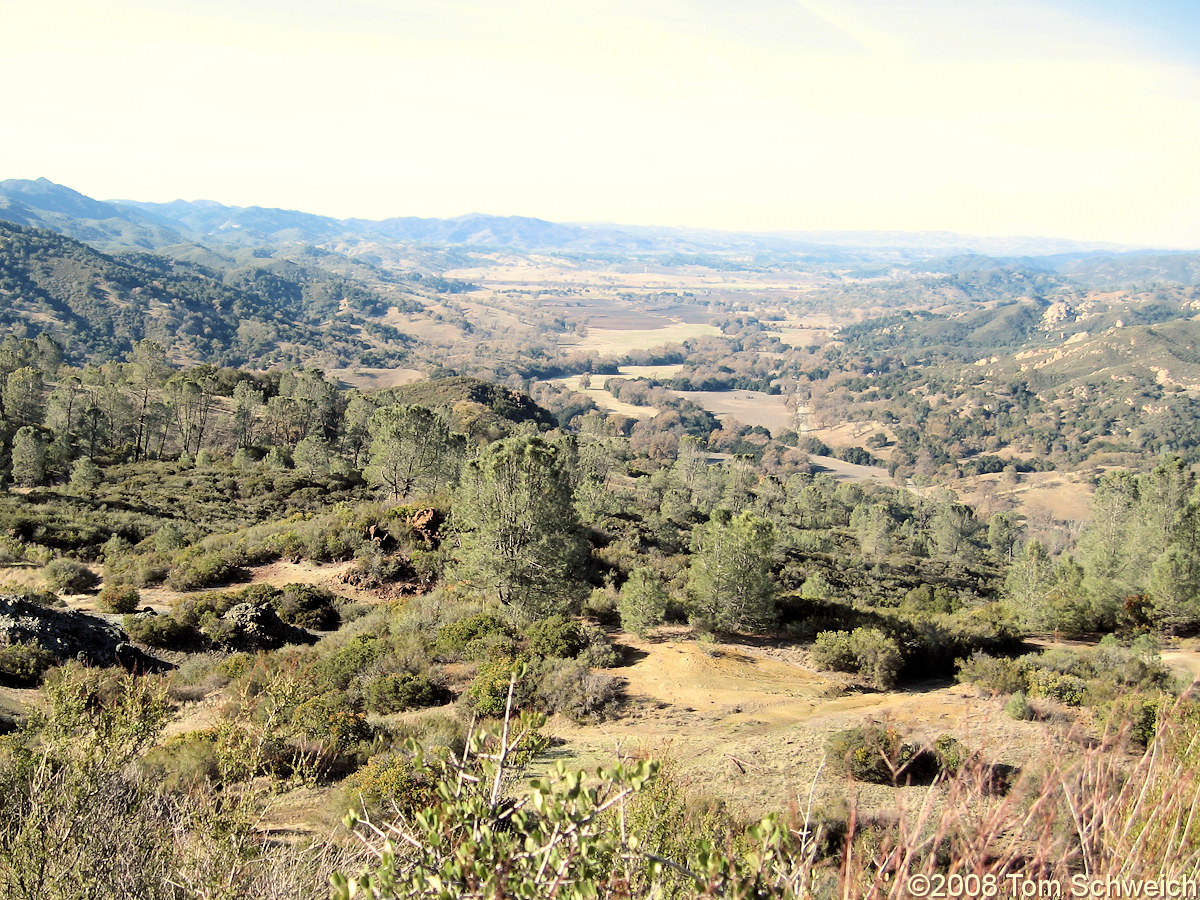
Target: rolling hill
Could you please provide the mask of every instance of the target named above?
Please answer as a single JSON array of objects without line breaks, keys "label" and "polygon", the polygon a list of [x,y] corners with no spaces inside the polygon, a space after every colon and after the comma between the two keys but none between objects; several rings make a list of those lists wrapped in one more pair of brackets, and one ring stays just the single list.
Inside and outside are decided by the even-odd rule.
[{"label": "rolling hill", "polygon": [[11,179],[0,183],[0,218],[20,224],[49,228],[92,243],[153,249],[183,242],[210,241],[240,247],[261,243],[318,243],[340,238],[398,241],[407,243],[509,248],[524,251],[641,255],[681,253],[783,254],[818,261],[885,259],[900,262],[967,253],[1017,257],[1121,250],[1114,245],[1032,237],[980,237],[943,232],[833,231],[753,233],[677,227],[616,225],[607,223],[557,223],[531,217],[470,214],[447,219],[398,217],[376,220],[357,218],[341,220],[297,211],[225,205],[206,200],[157,203],[132,200],[99,202],[41,177],[34,181]]},{"label": "rolling hill", "polygon": [[277,362],[372,360],[396,362],[406,354],[404,336],[381,339],[367,335],[362,317],[354,315],[354,304],[375,303],[378,299],[363,289],[318,276],[300,266],[277,261],[273,266],[222,272],[152,254],[108,255],[80,242],[49,231],[0,222],[0,324],[18,336],[50,335],[63,346],[68,358],[77,362],[119,358],[141,339],[152,339],[162,344],[177,361],[263,366]]}]

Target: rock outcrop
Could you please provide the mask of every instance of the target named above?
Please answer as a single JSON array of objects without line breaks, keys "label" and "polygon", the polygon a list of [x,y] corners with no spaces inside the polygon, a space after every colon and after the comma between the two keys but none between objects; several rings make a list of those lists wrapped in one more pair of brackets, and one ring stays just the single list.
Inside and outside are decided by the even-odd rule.
[{"label": "rock outcrop", "polygon": [[277,649],[287,644],[314,643],[317,639],[306,630],[284,623],[269,603],[241,603],[230,608],[221,618],[215,627],[207,631],[209,638],[222,649],[251,652]]},{"label": "rock outcrop", "polygon": [[131,645],[128,636],[120,627],[97,617],[74,611],[43,606],[16,596],[0,594],[0,645],[23,643],[37,645],[54,656],[57,661],[79,660],[95,666],[120,665],[127,669],[143,671],[159,668],[163,665]]}]

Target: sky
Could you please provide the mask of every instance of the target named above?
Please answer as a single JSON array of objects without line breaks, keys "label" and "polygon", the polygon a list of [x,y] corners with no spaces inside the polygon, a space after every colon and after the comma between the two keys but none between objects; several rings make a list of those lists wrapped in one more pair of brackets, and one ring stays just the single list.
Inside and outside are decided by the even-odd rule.
[{"label": "sky", "polygon": [[0,110],[0,178],[48,178],[99,199],[210,199],[233,205],[282,207],[340,217],[451,216],[474,212],[576,222],[597,221],[758,231],[833,230],[941,230],[986,235],[1033,235],[1200,249],[1200,2],[1179,0],[525,0],[8,0],[0,4],[0,75],[6,88]]}]

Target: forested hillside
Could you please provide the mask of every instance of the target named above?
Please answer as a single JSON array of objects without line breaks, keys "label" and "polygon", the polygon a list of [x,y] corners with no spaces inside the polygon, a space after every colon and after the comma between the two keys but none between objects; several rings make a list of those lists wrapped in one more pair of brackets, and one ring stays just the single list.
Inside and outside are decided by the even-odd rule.
[{"label": "forested hillside", "polygon": [[128,352],[139,340],[155,340],[176,359],[223,364],[296,362],[320,356],[334,364],[339,360],[398,363],[405,356],[404,336],[373,329],[362,316],[380,305],[378,296],[353,282],[295,264],[267,263],[218,271],[203,266],[149,254],[109,256],[68,238],[0,222],[0,321],[16,336],[44,334],[59,343],[74,362],[110,360]]}]

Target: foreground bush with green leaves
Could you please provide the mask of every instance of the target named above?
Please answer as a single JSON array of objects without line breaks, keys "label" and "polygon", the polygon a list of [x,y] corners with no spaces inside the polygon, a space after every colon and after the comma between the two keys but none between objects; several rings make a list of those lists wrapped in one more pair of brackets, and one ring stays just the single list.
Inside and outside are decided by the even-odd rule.
[{"label": "foreground bush with green leaves", "polygon": [[216,793],[211,788],[174,793],[143,773],[144,761],[171,713],[162,682],[71,665],[56,671],[44,688],[46,702],[22,728],[0,740],[0,895],[13,900],[182,900],[186,898],[319,898],[328,894],[321,885],[334,865],[347,865],[352,857],[334,843],[301,849],[266,845],[252,829],[257,808],[251,791]]},{"label": "foreground bush with green leaves", "polygon": [[745,831],[752,850],[737,856],[721,853],[714,843],[702,842],[680,862],[658,855],[633,814],[637,799],[656,778],[660,766],[652,760],[637,760],[588,774],[557,763],[549,775],[531,780],[528,789],[512,794],[513,764],[543,721],[539,715],[511,716],[515,679],[509,682],[507,714],[501,726],[472,732],[462,758],[447,754],[429,760],[414,746],[415,767],[432,774],[436,801],[394,822],[377,824],[351,813],[347,820],[378,858],[370,871],[359,876],[333,875],[333,900],[350,900],[355,897],[388,898],[564,898],[664,896],[665,886],[683,883],[682,896],[762,897],[789,890],[785,851],[790,843],[787,829],[773,816]]}]

